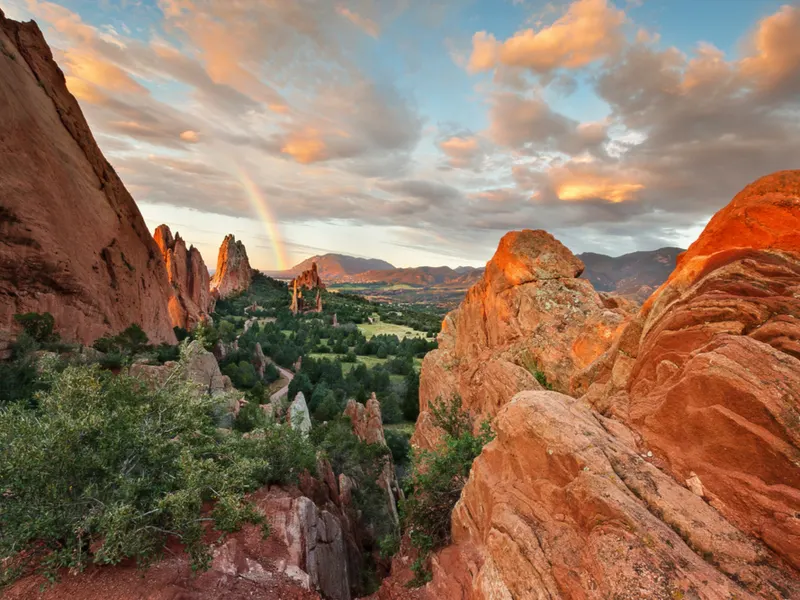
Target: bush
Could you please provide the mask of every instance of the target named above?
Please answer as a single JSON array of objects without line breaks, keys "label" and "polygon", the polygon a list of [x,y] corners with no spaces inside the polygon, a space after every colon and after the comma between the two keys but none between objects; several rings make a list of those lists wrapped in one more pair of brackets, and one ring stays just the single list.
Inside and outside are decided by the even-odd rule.
[{"label": "bush", "polygon": [[264,370],[264,381],[269,384],[277,381],[280,377],[280,373],[277,368],[276,365],[270,362],[266,366]]},{"label": "bush", "polygon": [[392,424],[401,422],[403,419],[403,414],[400,405],[399,399],[395,393],[391,391],[388,395],[384,395],[380,402],[382,418],[383,424]]},{"label": "bush", "polygon": [[427,560],[431,552],[450,543],[451,527],[451,514],[466,482],[473,462],[483,448],[493,437],[488,421],[483,422],[477,435],[473,433],[473,419],[467,411],[463,410],[460,396],[448,402],[437,400],[431,403],[430,410],[433,424],[444,430],[443,442],[434,450],[424,450],[414,453],[411,480],[412,492],[403,505],[405,524],[411,533],[411,542],[420,552],[421,561],[416,565],[417,584],[426,580]]},{"label": "bush", "polygon": [[420,382],[419,375],[416,371],[412,370],[405,378],[405,395],[403,399],[403,403],[402,408],[405,419],[409,421],[416,422],[419,415],[419,386]]},{"label": "bush", "polygon": [[401,432],[390,429],[385,429],[385,436],[386,442],[392,454],[393,462],[397,465],[407,464],[410,459],[411,446],[409,436]]},{"label": "bush", "polygon": [[[158,558],[169,538],[177,538],[186,548],[194,568],[206,567],[210,558],[204,539],[203,521],[210,518],[218,530],[230,531],[245,523],[263,523],[263,519],[243,496],[264,483],[294,480],[300,471],[314,466],[314,452],[290,427],[265,428],[262,434],[244,438],[239,434],[218,429],[214,416],[224,410],[217,400],[197,394],[194,387],[173,377],[159,391],[150,391],[134,378],[112,375],[96,367],[70,366],[60,373],[44,374],[51,380],[50,389],[38,394],[38,411],[18,403],[0,411],[0,489],[4,490],[0,510],[0,557],[12,557],[4,565],[2,579],[9,581],[32,561],[38,570],[52,572],[62,567],[80,569],[91,563],[114,564],[130,557],[145,565]],[[209,501],[216,502],[212,515],[207,515],[202,506]]]},{"label": "bush", "polygon": [[233,423],[233,428],[237,431],[244,433],[253,431],[254,429],[266,427],[269,423],[267,416],[258,403],[251,401],[244,405],[240,410]]},{"label": "bush", "polygon": [[41,314],[32,312],[21,314],[15,314],[14,319],[33,340],[38,343],[43,343],[54,342],[58,340],[59,336],[53,333],[54,324],[54,318],[52,314],[48,312]]},{"label": "bush", "polygon": [[104,353],[116,353],[127,356],[131,356],[145,351],[149,349],[148,342],[148,337],[138,324],[133,324],[122,332],[114,336],[105,336],[96,340],[92,346],[97,350]]}]

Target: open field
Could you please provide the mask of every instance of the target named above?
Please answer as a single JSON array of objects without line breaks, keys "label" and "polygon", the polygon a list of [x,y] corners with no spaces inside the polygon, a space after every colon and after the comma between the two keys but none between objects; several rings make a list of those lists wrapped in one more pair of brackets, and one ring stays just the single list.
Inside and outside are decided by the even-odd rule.
[{"label": "open field", "polygon": [[411,337],[426,337],[426,333],[418,331],[406,326],[391,323],[377,322],[372,324],[364,323],[357,325],[367,339],[369,339],[376,335],[384,334],[395,335],[400,339]]}]

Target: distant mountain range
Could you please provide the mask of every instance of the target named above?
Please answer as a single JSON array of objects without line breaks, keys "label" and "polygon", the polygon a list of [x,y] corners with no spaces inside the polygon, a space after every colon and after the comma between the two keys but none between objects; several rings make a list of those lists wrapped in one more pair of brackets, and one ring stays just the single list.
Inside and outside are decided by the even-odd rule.
[{"label": "distant mountain range", "polygon": [[[385,261],[378,259],[368,259],[339,254],[325,254],[308,258],[287,271],[266,273],[273,277],[289,279],[310,268],[315,261],[320,276],[325,283],[384,283],[388,285],[402,285],[451,289],[466,289],[479,280],[484,269],[465,266],[454,268],[448,267],[425,267],[397,268]],[[577,255],[584,263],[586,268],[582,276],[590,281],[598,291],[613,292],[643,299],[664,282],[675,267],[677,257],[683,250],[679,248],[667,247],[656,250],[635,252],[616,257],[595,253],[585,253]]]},{"label": "distant mountain range", "polygon": [[583,262],[586,267],[582,277],[591,281],[597,291],[612,292],[627,296],[636,296],[641,300],[645,299],[670,276],[676,265],[677,256],[685,250],[673,247],[666,247],[657,250],[635,252],[616,257],[593,253],[585,253],[577,255]]},{"label": "distant mountain range", "polygon": [[379,259],[369,259],[339,254],[328,253],[328,254],[313,256],[299,263],[287,271],[266,272],[267,275],[278,278],[290,279],[311,268],[312,263],[316,262],[319,275],[326,282],[339,281],[351,275],[378,270],[392,270],[396,268],[390,263]]},{"label": "distant mountain range", "polygon": [[289,280],[311,267],[312,263],[316,262],[319,275],[325,283],[379,283],[427,286],[455,284],[459,285],[470,284],[478,279],[483,270],[471,267],[425,267],[397,268],[385,261],[378,259],[368,259],[338,254],[327,254],[310,257],[286,271],[268,272],[270,276]]}]

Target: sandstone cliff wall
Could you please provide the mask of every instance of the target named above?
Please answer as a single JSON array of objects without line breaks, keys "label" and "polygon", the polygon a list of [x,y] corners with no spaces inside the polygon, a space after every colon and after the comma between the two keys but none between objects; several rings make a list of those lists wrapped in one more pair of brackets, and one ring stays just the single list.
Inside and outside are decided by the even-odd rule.
[{"label": "sandstone cliff wall", "polygon": [[13,314],[31,311],[53,313],[57,331],[67,340],[89,343],[104,334],[117,333],[133,323],[140,324],[153,342],[175,342],[167,307],[170,292],[162,258],[133,199],[99,149],[75,98],[68,91],[63,77],[37,24],[8,21],[0,10],[0,225],[0,329],[14,329]]}]

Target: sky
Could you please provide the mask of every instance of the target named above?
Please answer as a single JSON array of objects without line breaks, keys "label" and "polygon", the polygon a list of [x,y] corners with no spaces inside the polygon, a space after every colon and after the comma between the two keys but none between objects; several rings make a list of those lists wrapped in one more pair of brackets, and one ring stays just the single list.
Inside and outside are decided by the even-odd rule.
[{"label": "sky", "polygon": [[0,0],[7,17],[38,21],[104,153],[135,198],[151,230],[163,222],[200,250],[212,270],[222,238],[229,232],[245,242],[253,267],[280,271],[313,254],[333,252],[387,260],[397,266],[482,265],[491,257],[502,234],[517,228],[546,229],[574,251],[613,254],[691,244],[710,217],[750,181],[777,170],[800,167],[800,3],[767,0],[57,0]]}]

